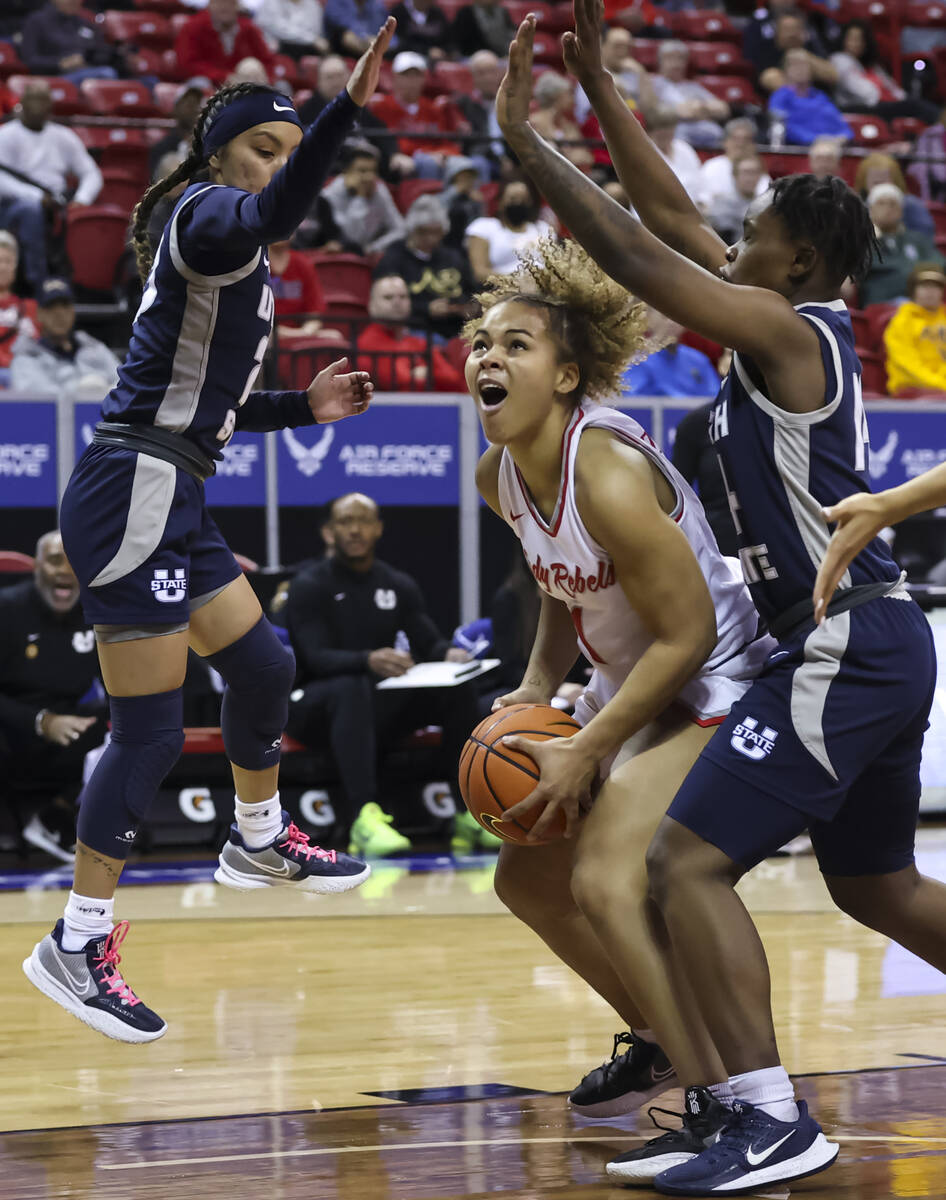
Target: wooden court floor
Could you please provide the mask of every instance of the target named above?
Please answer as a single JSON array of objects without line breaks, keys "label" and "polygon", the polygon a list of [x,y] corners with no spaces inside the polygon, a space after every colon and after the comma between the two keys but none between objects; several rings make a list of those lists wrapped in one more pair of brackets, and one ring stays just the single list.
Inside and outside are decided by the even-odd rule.
[{"label": "wooden court floor", "polygon": [[[602,1164],[650,1133],[646,1115],[594,1123],[569,1114],[562,1094],[609,1053],[616,1018],[496,902],[488,866],[420,873],[383,864],[362,890],[340,898],[237,894],[208,883],[123,888],[119,915],[132,921],[123,964],[131,983],[170,1023],[166,1037],[147,1047],[124,1046],[95,1035],[32,991],[18,964],[60,911],[64,893],[39,889],[0,893],[0,945],[7,968],[0,982],[0,1200],[43,1200],[53,1197],[267,1200],[434,1200],[502,1194],[505,1200],[611,1200],[634,1193],[609,1187]],[[840,1165],[791,1189],[810,1198],[946,1197],[946,978],[833,910],[810,858],[768,861],[743,886],[771,956],[776,1017],[784,1059],[817,1116],[843,1145]],[[921,838],[920,867],[946,880],[946,831],[926,831]],[[681,1093],[670,1093],[660,1103],[678,1108]]]}]

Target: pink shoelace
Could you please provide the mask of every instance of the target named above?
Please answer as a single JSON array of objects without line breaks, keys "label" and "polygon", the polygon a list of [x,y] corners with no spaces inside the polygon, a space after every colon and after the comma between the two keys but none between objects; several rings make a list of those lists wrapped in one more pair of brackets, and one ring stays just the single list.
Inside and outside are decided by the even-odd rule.
[{"label": "pink shoelace", "polygon": [[117,994],[119,999],[133,1006],[142,1002],[125,982],[117,969],[121,959],[118,949],[126,937],[129,926],[128,920],[123,920],[114,926],[104,945],[102,954],[94,959],[95,966],[102,969],[102,982],[108,983],[108,995]]},{"label": "pink shoelace", "polygon": [[319,860],[326,860],[334,864],[337,860],[336,850],[325,850],[320,847],[309,844],[309,836],[300,830],[294,823],[290,823],[287,830],[286,841],[280,844],[280,848],[292,854],[303,856],[305,861],[314,856]]}]

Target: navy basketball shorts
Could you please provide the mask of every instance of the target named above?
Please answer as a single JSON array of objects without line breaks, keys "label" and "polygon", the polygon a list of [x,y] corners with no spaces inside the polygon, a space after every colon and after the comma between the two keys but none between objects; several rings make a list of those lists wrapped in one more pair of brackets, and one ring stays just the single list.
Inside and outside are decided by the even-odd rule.
[{"label": "navy basketball shorts", "polygon": [[191,611],[242,574],[240,568],[206,509],[203,483],[161,459],[121,448],[92,444],[83,454],[66,488],[60,512],[60,526],[66,554],[78,578],[84,615],[90,624],[138,627],[159,626],[186,626]]},{"label": "navy basketball shorts", "polygon": [[756,680],[703,751],[668,809],[668,815],[748,869],[808,828],[822,873],[847,876],[892,873],[912,864],[920,792],[919,763],[937,674],[931,629],[919,606],[907,599],[877,598],[779,643]]}]

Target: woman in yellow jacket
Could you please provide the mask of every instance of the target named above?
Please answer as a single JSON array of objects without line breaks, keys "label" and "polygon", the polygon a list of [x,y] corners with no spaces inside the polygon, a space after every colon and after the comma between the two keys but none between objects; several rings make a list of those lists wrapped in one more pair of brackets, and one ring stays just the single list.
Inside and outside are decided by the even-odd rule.
[{"label": "woman in yellow jacket", "polygon": [[910,274],[908,282],[909,300],[899,308],[887,326],[884,335],[887,358],[888,393],[892,396],[902,395],[906,389],[923,389],[946,392],[946,306],[944,300],[946,276],[936,263],[919,263]]}]

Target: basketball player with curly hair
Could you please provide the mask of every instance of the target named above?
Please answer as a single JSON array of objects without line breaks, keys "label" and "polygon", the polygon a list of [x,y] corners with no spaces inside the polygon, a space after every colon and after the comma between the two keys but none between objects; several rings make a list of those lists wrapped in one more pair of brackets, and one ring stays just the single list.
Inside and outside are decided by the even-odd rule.
[{"label": "basketball player with curly hair", "polygon": [[[204,485],[235,428],[263,431],[340,419],[365,410],[373,390],[366,373],[343,374],[345,359],[326,367],[304,392],[252,392],[272,329],[274,306],[265,247],[289,237],[308,211],[359,109],[373,94],[395,24],[390,17],[352,71],[347,86],[307,130],[284,94],[250,83],[220,89],[198,116],[189,155],[175,171],[149,189],[134,212],[134,239],[145,288],[118,384],[104,401],[101,420],[66,489],[61,510],[62,540],[79,580],[85,616],[95,629],[103,677],[110,698],[111,740],[85,789],[79,809],[75,880],[62,918],[22,965],[31,983],[77,1018],[109,1037],[128,1042],[149,1042],[165,1033],[166,1022],[140,1000],[118,971],[119,952],[128,922],[113,923],[114,891],[139,826],[182,748],[182,689],[189,646],[206,659],[226,681],[220,722],[234,780],[236,820],[220,856],[217,881],[240,890],[287,884],[303,891],[335,892],[359,885],[370,871],[364,862],[312,846],[281,808],[278,791],[279,752],[294,675],[294,655],[283,647],[205,506]],[[182,182],[189,183],[173,211],[152,264],[146,231],[149,214],[160,197]]]},{"label": "basketball player with curly hair", "polygon": [[[829,1167],[839,1152],[796,1097],[776,1047],[765,948],[734,887],[741,875],[807,828],[828,888],[841,909],[940,968],[946,968],[946,886],[919,874],[914,859],[921,749],[936,679],[931,631],[882,541],[869,541],[853,559],[819,625],[812,618],[812,592],[829,537],[822,510],[853,492],[868,492],[868,436],[852,327],[839,291],[844,280],[864,275],[877,243],[863,201],[838,178],[798,175],[782,178],[747,210],[742,238],[728,249],[705,222],[625,105],[600,60],[600,2],[575,0],[576,30],[563,36],[564,64],[581,84],[598,118],[617,173],[642,221],[619,207],[538,136],[529,124],[534,16],[521,23],[497,100],[497,118],[512,149],[571,233],[617,282],[682,325],[734,350],[733,364],[710,416],[709,433],[718,452],[740,541],[740,559],[757,608],[780,643],[761,674],[705,748],[673,799],[647,851],[650,892],[669,933],[668,957],[694,995],[723,1067],[693,1056],[685,1043],[663,1045],[687,1090],[684,1128],[608,1165],[616,1179],[648,1157],[656,1167],[655,1190],[667,1195],[735,1195],[810,1175]],[[714,1097],[731,1109],[711,1144],[691,1124]]]},{"label": "basketball player with curly hair", "polygon": [[606,1116],[635,1109],[673,1084],[673,1068],[660,1049],[661,1041],[695,1040],[694,1054],[714,1054],[697,1010],[673,985],[658,947],[665,934],[649,898],[644,852],[685,773],[761,668],[775,642],[760,633],[758,617],[735,560],[722,557],[695,495],[637,422],[609,406],[628,363],[652,350],[645,337],[646,309],[603,272],[575,243],[542,240],[512,276],[492,277],[479,298],[484,314],[467,325],[467,381],[490,445],[478,467],[481,495],[515,532],[541,592],[541,620],[521,686],[496,701],[494,708],[521,703],[548,704],[582,650],[595,669],[575,712],[582,729],[572,737],[541,744],[511,735],[503,743],[527,753],[540,767],[541,782],[527,799],[507,812],[505,821],[544,805],[529,840],[539,840],[560,811],[566,820],[566,838],[536,846],[502,845],[495,885],[502,900],[629,1022],[631,1049],[582,1081],[569,1100],[583,1116]]}]

